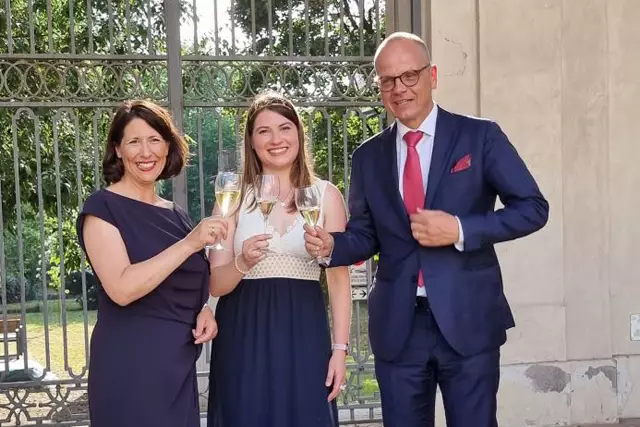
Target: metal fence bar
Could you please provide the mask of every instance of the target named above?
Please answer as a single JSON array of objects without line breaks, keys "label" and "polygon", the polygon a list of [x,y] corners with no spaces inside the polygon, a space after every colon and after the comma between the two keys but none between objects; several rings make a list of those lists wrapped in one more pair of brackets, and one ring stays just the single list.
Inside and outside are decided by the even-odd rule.
[{"label": "metal fence bar", "polygon": [[205,214],[205,208],[204,171],[204,147],[203,136],[202,121],[203,111],[199,110],[197,116],[197,125],[196,133],[197,131],[198,167],[199,189],[200,207],[200,218],[204,218],[208,215]]},{"label": "metal fence bar", "polygon": [[11,9],[11,5],[10,0],[5,0],[6,20],[6,28],[7,46],[7,50],[9,54],[13,54],[12,32]]},{"label": "metal fence bar", "polygon": [[331,119],[326,109],[322,109],[322,113],[327,121],[327,158],[328,180],[334,183],[333,168],[333,142],[331,128],[332,130],[332,124]]},{"label": "metal fence bar", "polygon": [[[81,284],[83,323],[83,332],[85,356],[85,364],[82,368],[80,374],[74,375],[71,368],[69,371],[71,376],[76,378],[83,377],[88,370],[89,362],[89,320],[87,306],[87,282],[86,261],[84,251],[80,251]],[[75,133],[75,152],[77,204],[78,212],[81,212],[84,197],[82,183],[83,182],[81,160],[82,156],[80,138],[79,117],[75,115],[76,132]]]},{"label": "metal fence bar", "polygon": [[115,54],[114,31],[114,26],[113,17],[114,13],[113,9],[112,0],[107,0],[108,20],[109,47],[110,54]]},{"label": "metal fence bar", "polygon": [[69,14],[69,22],[70,26],[69,30],[70,36],[70,54],[76,54],[75,32],[75,28],[74,7],[74,0],[68,0]]},{"label": "metal fence bar", "polygon": [[131,37],[130,33],[131,27],[131,3],[130,5],[131,0],[125,0],[125,36],[126,40],[127,52],[131,52],[132,50]]},{"label": "metal fence bar", "polygon": [[305,54],[306,56],[310,56],[310,27],[309,4],[309,0],[304,0],[305,18]]},{"label": "metal fence bar", "polygon": [[214,14],[213,18],[214,20],[214,30],[215,48],[214,53],[215,51],[215,55],[220,55],[220,42],[218,18],[218,2],[217,0],[213,0]]},{"label": "metal fence bar", "polygon": [[376,19],[375,21],[376,43],[376,47],[380,45],[381,41],[381,23],[380,4],[380,0],[374,0],[375,15]]},{"label": "metal fence bar", "polygon": [[198,28],[197,7],[197,0],[193,0],[192,6],[193,8],[193,15],[192,19],[193,25],[193,49],[194,53],[198,52],[199,48],[198,43]]},{"label": "metal fence bar", "polygon": [[231,31],[231,55],[236,55],[236,47],[235,26],[236,26],[235,17],[236,13],[235,8],[235,1],[237,0],[230,0],[230,17],[231,25],[230,24]]},{"label": "metal fence bar", "polygon": [[273,55],[273,28],[272,5],[272,0],[267,0],[267,4],[268,26],[267,32],[268,42],[268,51],[270,55]]},{"label": "metal fence bar", "polygon": [[288,0],[288,16],[287,14],[288,22],[288,54],[289,56],[293,56],[294,52],[293,51],[293,21],[292,12],[293,8],[292,1],[294,0]]},{"label": "metal fence bar", "polygon": [[[7,298],[7,281],[5,257],[4,230],[4,219],[2,205],[0,202],[0,292],[2,310],[0,313],[3,325],[0,332],[5,338],[8,334],[8,321]],[[9,345],[8,340],[3,339],[4,357],[2,357],[4,366],[3,372],[0,375],[0,381],[4,380],[4,378],[9,371]],[[2,186],[0,186],[0,201],[2,200]]]},{"label": "metal fence bar", "polygon": [[[340,56],[345,56],[345,52],[344,31],[344,24],[345,6],[343,2],[340,2],[340,7],[339,5],[340,10],[339,27],[339,36],[340,52]],[[347,5],[348,7],[348,2]]]},{"label": "metal fence bar", "polygon": [[363,56],[365,55],[364,50],[364,25],[365,17],[364,4],[364,0],[359,0],[358,6],[359,14],[359,29],[358,27],[359,33],[360,51],[360,55]]},{"label": "metal fence bar", "polygon": [[[36,148],[36,163],[38,202],[38,213],[40,238],[41,270],[45,272],[46,266],[46,248],[45,244],[44,215],[44,202],[42,172],[42,160],[40,134],[40,120],[36,115],[36,136],[35,140]],[[45,345],[45,361],[47,370],[51,370],[50,340],[49,327],[49,316],[47,292],[48,292],[47,278],[47,274],[41,274],[43,302],[43,321]]]},{"label": "metal fence bar", "polygon": [[35,25],[33,11],[33,0],[29,0],[27,4],[28,8],[29,26],[29,28],[30,50],[32,54],[35,53]]},{"label": "metal fence bar", "polygon": [[60,164],[59,123],[62,119],[62,114],[66,110],[58,110],[52,119],[53,123],[53,141],[56,177],[55,181],[57,208],[57,227],[59,251],[60,263],[60,278],[61,288],[59,296],[61,309],[60,318],[62,329],[63,349],[64,367],[65,371],[69,372],[68,354],[68,342],[66,320],[66,298],[64,297],[65,279],[65,261],[64,250],[65,244],[63,234],[63,224],[61,182]]},{"label": "metal fence bar", "polygon": [[152,31],[152,23],[151,4],[151,0],[147,0],[146,14],[147,22],[147,47],[149,55],[154,55],[155,49],[153,42]]},{"label": "metal fence bar", "polygon": [[47,23],[48,29],[47,27],[48,33],[48,51],[49,53],[53,53],[54,49],[53,44],[53,27],[52,29],[53,21],[52,23],[53,18],[51,0],[47,0]]},{"label": "metal fence bar", "polygon": [[255,0],[250,0],[251,12],[251,47],[252,45],[251,51],[254,56],[258,54],[256,47],[257,47],[256,32],[256,5]]},{"label": "metal fence bar", "polygon": [[[183,133],[183,120],[184,94],[182,80],[182,65],[180,39],[180,8],[178,2],[171,0],[164,0],[165,12],[165,17],[167,25],[167,54],[169,86],[169,107],[176,126],[179,131]],[[186,172],[182,171],[177,177],[173,179],[173,201],[179,205],[185,207],[187,206],[187,189]]]},{"label": "metal fence bar", "polygon": [[[215,168],[215,155],[234,142],[240,147],[243,114],[251,98],[263,87],[277,88],[291,98],[301,110],[312,152],[327,146],[318,159],[322,172],[330,181],[341,184],[345,198],[349,196],[349,164],[355,138],[363,140],[376,129],[376,117],[383,121],[378,95],[372,88],[372,46],[380,43],[383,34],[381,0],[323,1],[300,0],[230,3],[227,21],[218,20],[218,0],[213,0],[213,37],[203,33],[209,23],[198,19],[208,5],[192,0],[184,0],[193,7],[193,47],[186,56],[181,54],[180,33],[181,2],[174,0],[144,0],[120,2],[86,0],[86,16],[82,17],[85,2],[68,1],[68,18],[86,19],[87,33],[75,35],[84,24],[71,22],[69,35],[56,33],[58,23],[51,0],[46,0],[47,16],[40,10],[32,11],[33,0],[26,0],[19,12],[30,20],[27,26],[16,27],[7,11],[7,50],[0,54],[0,107],[15,112],[10,130],[14,135],[14,155],[22,162],[35,141],[36,189],[20,192],[23,175],[14,163],[16,209],[28,199],[32,204],[32,213],[19,212],[15,220],[20,231],[16,235],[23,279],[20,285],[20,318],[26,323],[24,267],[27,240],[23,235],[28,219],[39,237],[40,266],[43,272],[47,269],[51,240],[59,247],[61,290],[58,301],[47,302],[48,276],[44,272],[35,283],[43,292],[44,354],[31,351],[36,359],[47,359],[44,373],[28,382],[0,383],[0,406],[3,398],[18,389],[34,398],[56,388],[56,397],[44,396],[52,401],[49,415],[40,412],[26,400],[12,404],[12,420],[28,424],[83,425],[86,413],[71,413],[67,419],[57,418],[58,411],[77,403],[68,394],[85,392],[92,314],[88,309],[89,272],[84,254],[80,251],[80,275],[75,276],[77,265],[65,262],[64,253],[72,244],[62,226],[69,209],[81,209],[86,190],[102,188],[100,155],[108,117],[124,98],[145,97],[169,108],[179,130],[191,133],[197,141],[192,166],[171,182],[173,201],[190,210],[192,217],[205,216],[213,199],[207,180]],[[348,387],[339,404],[341,424],[355,425],[374,422],[380,418],[377,389],[369,387],[373,380],[373,362],[366,334],[366,292],[360,284],[361,299],[354,299]],[[3,309],[0,319],[8,317],[5,232],[0,233],[0,281]],[[73,308],[64,291],[70,289],[71,277],[77,277],[81,294],[75,297],[83,313],[75,319],[67,310]],[[62,333],[63,370],[52,348],[59,340]],[[28,122],[27,139],[15,140],[22,122]],[[72,341],[85,350],[82,360],[71,353]],[[7,225],[7,208],[0,210],[0,226]],[[53,370],[65,377],[52,381],[45,375]],[[60,304],[60,324],[49,312]],[[373,262],[367,261],[367,283],[371,283]],[[166,48],[156,41],[157,27],[166,41]],[[198,365],[198,377],[206,378],[206,366]],[[0,202],[14,196],[0,190]],[[69,54],[55,53],[68,42]],[[208,363],[210,356],[206,350],[202,360]],[[38,34],[46,34],[47,40],[38,40]],[[48,168],[55,171],[55,176],[47,176]],[[39,350],[38,344],[26,350]],[[162,4],[163,15],[156,14]]]},{"label": "metal fence bar", "polygon": [[[21,202],[21,195],[19,169],[20,159],[20,154],[18,142],[18,119],[22,113],[26,113],[29,117],[33,118],[33,111],[22,108],[18,110],[12,118],[13,148],[14,172],[14,185],[16,200],[17,239],[18,259],[20,291],[20,305],[21,303],[20,318],[21,322],[24,326],[26,319],[25,305],[26,301],[24,274],[24,259],[23,236],[23,218]],[[28,370],[28,348],[25,348],[24,368]]]},{"label": "metal fence bar", "polygon": [[[86,17],[87,15],[87,24],[88,48],[88,52],[92,55],[94,51],[93,42],[93,28],[92,15],[93,17],[92,10],[92,4],[91,0],[87,0],[86,6],[87,10]],[[150,22],[149,24],[149,32],[150,30]]]}]

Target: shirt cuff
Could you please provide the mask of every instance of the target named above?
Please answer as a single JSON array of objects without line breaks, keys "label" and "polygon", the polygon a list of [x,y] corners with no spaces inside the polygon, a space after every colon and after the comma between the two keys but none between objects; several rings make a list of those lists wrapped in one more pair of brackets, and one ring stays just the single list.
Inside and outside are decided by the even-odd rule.
[{"label": "shirt cuff", "polygon": [[333,247],[328,257],[319,260],[318,265],[323,268],[330,268],[331,259],[334,249]]},{"label": "shirt cuff", "polygon": [[458,242],[454,244],[455,248],[460,252],[464,251],[464,235],[460,219],[457,216],[455,217],[458,223],[459,238]]}]

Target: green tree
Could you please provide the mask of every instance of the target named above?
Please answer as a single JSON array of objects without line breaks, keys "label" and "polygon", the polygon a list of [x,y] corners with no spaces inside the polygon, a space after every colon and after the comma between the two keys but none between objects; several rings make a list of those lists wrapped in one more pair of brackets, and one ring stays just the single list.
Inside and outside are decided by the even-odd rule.
[{"label": "green tree", "polygon": [[[129,0],[114,2],[107,0],[84,2],[65,0],[11,0],[9,10],[0,7],[0,52],[21,55],[0,61],[0,101],[10,102],[17,107],[0,108],[0,205],[7,258],[7,271],[10,275],[17,274],[20,258],[13,256],[17,250],[10,246],[21,238],[26,244],[22,261],[29,272],[34,259],[28,254],[44,244],[50,278],[55,286],[60,286],[60,266],[68,273],[80,269],[80,254],[74,229],[77,212],[84,199],[95,189],[102,186],[101,161],[103,147],[114,105],[125,99],[142,97],[166,103],[167,89],[166,63],[144,59],[123,62],[117,55],[163,54],[167,50],[163,0]],[[60,53],[81,55],[110,54],[109,60],[84,59],[78,56],[67,59],[57,59]],[[185,17],[191,13],[191,4],[184,0],[181,5]],[[48,230],[43,238],[32,229],[43,225]],[[50,102],[67,103],[68,108],[48,107]],[[88,108],[86,103],[101,105],[105,108]],[[41,54],[39,58],[26,58],[24,54]],[[29,107],[17,108],[26,103],[31,103]]]},{"label": "green tree", "polygon": [[[282,90],[299,103],[313,105],[302,110],[312,148],[317,173],[326,178],[330,178],[344,191],[350,156],[354,149],[367,138],[381,130],[384,120],[381,109],[375,101],[377,97],[371,81],[373,70],[370,61],[363,62],[360,58],[373,55],[379,42],[384,36],[384,2],[360,2],[356,0],[327,0],[323,1],[275,0],[271,2],[271,12],[265,2],[255,3],[255,16],[251,16],[252,0],[238,0],[234,10],[234,20],[251,43],[241,53],[286,57],[315,57],[321,61],[294,60],[283,64],[281,60],[256,62],[235,66],[243,68],[244,72],[237,74],[232,84],[233,92],[247,98],[264,88]],[[331,106],[335,101],[350,102],[360,107]]]},{"label": "green tree", "polygon": [[192,140],[190,165],[187,170],[188,192],[188,213],[195,224],[203,217],[210,215],[215,202],[214,187],[215,176],[218,170],[218,160],[220,149],[236,151],[236,138],[234,120],[220,109],[199,109],[186,109],[184,119],[185,134]]}]

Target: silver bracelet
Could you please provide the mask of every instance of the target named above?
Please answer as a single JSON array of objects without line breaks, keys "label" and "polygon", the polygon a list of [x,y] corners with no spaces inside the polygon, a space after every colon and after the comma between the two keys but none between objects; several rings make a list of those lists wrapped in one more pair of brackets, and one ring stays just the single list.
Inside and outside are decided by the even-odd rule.
[{"label": "silver bracelet", "polygon": [[332,350],[341,350],[347,352],[348,352],[348,344],[333,344],[332,346]]},{"label": "silver bracelet", "polygon": [[234,259],[234,265],[236,270],[240,273],[244,275],[248,274],[249,271],[244,271],[239,267],[238,262],[238,257],[242,255],[241,253],[240,253],[236,255]]}]

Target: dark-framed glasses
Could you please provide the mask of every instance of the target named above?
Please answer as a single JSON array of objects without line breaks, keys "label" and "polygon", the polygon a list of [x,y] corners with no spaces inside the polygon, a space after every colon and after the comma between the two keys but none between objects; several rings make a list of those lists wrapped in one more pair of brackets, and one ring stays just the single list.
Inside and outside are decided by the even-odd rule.
[{"label": "dark-framed glasses", "polygon": [[385,92],[390,91],[395,88],[396,80],[398,79],[407,87],[411,87],[415,86],[418,82],[420,78],[421,72],[428,68],[432,66],[430,64],[416,70],[410,70],[405,72],[400,75],[396,76],[383,76],[377,79],[377,83],[380,90]]}]

